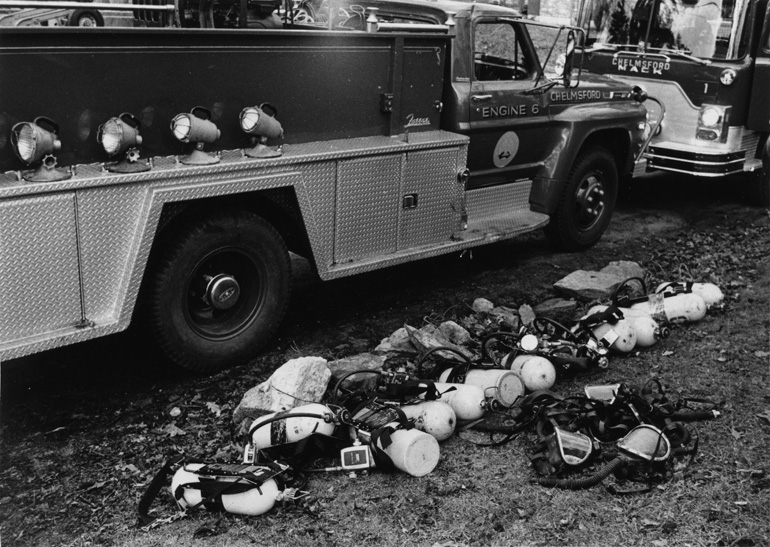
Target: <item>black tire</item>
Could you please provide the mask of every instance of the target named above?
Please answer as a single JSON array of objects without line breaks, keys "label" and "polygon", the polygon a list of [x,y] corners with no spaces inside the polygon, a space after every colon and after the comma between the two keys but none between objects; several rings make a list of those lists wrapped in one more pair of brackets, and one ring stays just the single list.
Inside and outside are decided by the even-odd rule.
[{"label": "black tire", "polygon": [[75,9],[70,15],[67,22],[68,26],[89,27],[104,27],[104,21],[103,17],[99,11],[91,9]]},{"label": "black tire", "polygon": [[747,196],[749,204],[767,208],[770,207],[770,173],[764,165],[762,168],[746,175],[746,182],[748,185],[747,192]]},{"label": "black tire", "polygon": [[160,347],[174,363],[188,370],[208,373],[246,362],[255,356],[273,336],[285,314],[290,292],[291,276],[291,262],[284,240],[270,224],[253,213],[241,211],[216,213],[174,229],[163,238],[149,282],[145,304],[149,326]]},{"label": "black tire", "polygon": [[545,231],[552,244],[559,249],[569,251],[581,251],[589,248],[598,242],[609,224],[613,213],[618,191],[618,177],[617,168],[612,154],[604,147],[596,146],[584,152],[578,157],[568,177],[564,191]]}]

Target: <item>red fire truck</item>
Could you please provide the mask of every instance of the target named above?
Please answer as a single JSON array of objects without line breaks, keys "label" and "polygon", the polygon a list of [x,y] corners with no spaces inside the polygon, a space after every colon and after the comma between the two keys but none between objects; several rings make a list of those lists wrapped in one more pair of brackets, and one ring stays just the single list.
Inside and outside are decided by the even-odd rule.
[{"label": "red fire truck", "polygon": [[658,100],[648,103],[651,125],[650,141],[636,171],[664,170],[703,177],[715,177],[746,172],[749,194],[754,203],[770,207],[770,161],[768,137],[770,130],[770,16],[767,0],[579,0],[574,23],[584,29],[586,40],[579,49],[584,55],[584,68],[642,88]]},{"label": "red fire truck", "polygon": [[[161,2],[134,5],[138,26],[130,28],[0,28],[0,265],[3,312],[0,316],[0,359],[4,360],[121,331],[135,320],[146,323],[172,361],[201,372],[246,361],[260,350],[277,329],[287,305],[291,279],[289,250],[310,260],[322,280],[331,279],[494,242],[544,228],[554,244],[577,251],[597,242],[610,222],[619,180],[628,175],[642,146],[646,113],[641,94],[627,85],[601,77],[572,78],[573,31],[530,23],[513,10],[489,4],[403,0],[378,1],[323,23],[294,21],[290,5],[277,24],[273,13],[242,0],[227,17],[200,8],[195,18]],[[533,42],[533,32],[545,29],[564,39],[565,67],[558,78]]]}]

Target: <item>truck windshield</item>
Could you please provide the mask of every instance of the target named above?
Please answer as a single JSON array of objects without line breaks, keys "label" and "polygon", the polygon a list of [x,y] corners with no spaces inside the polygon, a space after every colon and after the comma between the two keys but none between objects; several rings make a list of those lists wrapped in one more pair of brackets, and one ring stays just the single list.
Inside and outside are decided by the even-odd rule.
[{"label": "truck windshield", "polygon": [[590,50],[607,49],[670,52],[701,59],[732,60],[740,58],[746,53],[748,25],[746,21],[750,0],[583,0],[579,11],[577,24],[583,27],[587,35],[586,47]]}]

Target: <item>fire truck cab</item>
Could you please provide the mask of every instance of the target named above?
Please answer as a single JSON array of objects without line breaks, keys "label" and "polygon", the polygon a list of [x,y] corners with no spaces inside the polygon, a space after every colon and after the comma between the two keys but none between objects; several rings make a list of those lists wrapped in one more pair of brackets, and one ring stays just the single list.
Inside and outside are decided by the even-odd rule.
[{"label": "fire truck cab", "polygon": [[648,103],[650,122],[649,145],[639,160],[634,174],[662,170],[702,177],[718,177],[745,172],[748,192],[752,201],[763,206],[770,206],[770,179],[768,137],[770,126],[770,16],[767,0],[580,0],[574,22],[585,31],[585,42],[577,49],[582,53],[585,68],[642,88],[655,100]]}]

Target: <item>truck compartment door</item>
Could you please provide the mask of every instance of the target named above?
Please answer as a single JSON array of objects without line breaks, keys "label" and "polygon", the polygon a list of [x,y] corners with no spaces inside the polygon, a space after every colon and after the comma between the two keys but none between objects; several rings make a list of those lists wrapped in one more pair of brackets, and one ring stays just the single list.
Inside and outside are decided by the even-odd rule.
[{"label": "truck compartment door", "polygon": [[75,193],[64,193],[7,200],[0,203],[0,271],[3,311],[0,315],[0,347],[18,340],[30,338],[73,326],[81,322],[82,313],[76,226]]}]

